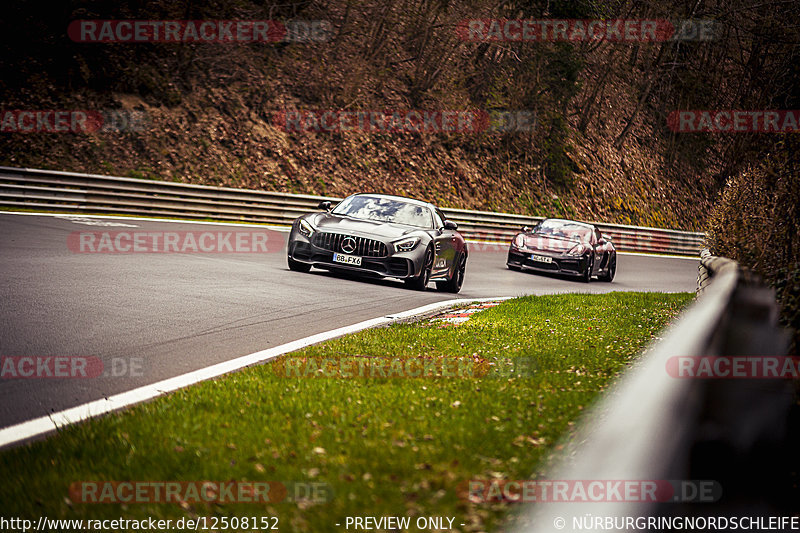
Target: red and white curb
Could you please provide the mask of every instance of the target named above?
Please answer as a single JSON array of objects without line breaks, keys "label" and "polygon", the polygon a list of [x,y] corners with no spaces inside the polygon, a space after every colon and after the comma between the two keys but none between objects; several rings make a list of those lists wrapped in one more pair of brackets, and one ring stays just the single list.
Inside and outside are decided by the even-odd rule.
[{"label": "red and white curb", "polygon": [[402,312],[383,316],[310,336],[275,347],[250,354],[112,396],[80,405],[45,416],[0,429],[0,448],[8,446],[53,432],[61,428],[159,397],[167,393],[253,365],[262,363],[291,352],[325,341],[359,331],[421,316],[468,302],[499,302],[513,297],[496,297],[473,299],[453,299],[426,305]]}]

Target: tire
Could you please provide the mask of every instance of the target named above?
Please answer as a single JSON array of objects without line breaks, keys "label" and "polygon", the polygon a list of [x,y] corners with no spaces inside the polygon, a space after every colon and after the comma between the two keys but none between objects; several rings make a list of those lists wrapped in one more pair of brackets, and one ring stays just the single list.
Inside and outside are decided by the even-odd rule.
[{"label": "tire", "polygon": [[430,279],[430,276],[434,260],[433,249],[429,246],[426,251],[421,274],[417,277],[405,280],[406,286],[411,289],[423,291],[425,290]]},{"label": "tire", "polygon": [[594,255],[590,254],[589,264],[588,265],[585,273],[581,277],[581,281],[585,283],[591,283],[592,274],[594,263]]},{"label": "tire", "polygon": [[599,276],[599,280],[606,282],[610,282],[614,279],[616,271],[616,254],[611,259],[606,273]]},{"label": "tire", "polygon": [[310,271],[311,265],[296,261],[291,258],[292,257],[287,256],[288,267],[291,271],[300,272],[306,273]]},{"label": "tire", "polygon": [[467,256],[464,254],[460,254],[457,260],[453,275],[450,280],[444,281],[437,281],[436,284],[437,290],[444,292],[457,293],[460,291],[464,281]]}]

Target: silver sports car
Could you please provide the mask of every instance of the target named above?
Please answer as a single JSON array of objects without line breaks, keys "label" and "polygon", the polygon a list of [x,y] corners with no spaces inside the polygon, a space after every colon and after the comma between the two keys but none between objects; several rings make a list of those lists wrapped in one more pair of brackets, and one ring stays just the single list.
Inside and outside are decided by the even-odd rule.
[{"label": "silver sports car", "polygon": [[350,271],[365,275],[402,279],[411,288],[424,290],[430,281],[435,281],[438,290],[456,293],[460,291],[464,278],[468,253],[464,237],[457,231],[457,223],[447,220],[438,208],[429,203],[397,196],[378,194],[355,194],[346,198],[331,210],[331,202],[320,202],[319,207],[322,211],[301,216],[294,221],[288,241],[288,266],[292,271],[308,272],[312,266],[321,269]]}]

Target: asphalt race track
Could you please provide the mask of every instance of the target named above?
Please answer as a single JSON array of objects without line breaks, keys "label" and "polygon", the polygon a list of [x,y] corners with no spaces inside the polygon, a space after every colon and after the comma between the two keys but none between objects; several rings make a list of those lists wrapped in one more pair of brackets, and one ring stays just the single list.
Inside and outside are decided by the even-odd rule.
[{"label": "asphalt race track", "polygon": [[[77,253],[67,245],[70,233],[106,231],[225,231],[236,227],[113,218],[89,219],[77,216],[47,216],[0,213],[0,356],[94,356],[123,376],[103,376],[92,379],[24,378],[0,379],[0,427],[5,427],[317,333],[455,297],[430,287],[425,293],[408,290],[401,283],[387,280],[362,281],[314,270],[308,274],[290,272],[285,263],[285,232],[270,231],[269,253]],[[612,284],[595,281],[588,285],[577,281],[510,271],[505,266],[506,247],[471,243],[465,283],[458,298],[471,298],[571,292],[646,291],[694,291],[698,261],[671,257],[619,255],[617,277]],[[140,363],[133,373],[125,366]]]}]

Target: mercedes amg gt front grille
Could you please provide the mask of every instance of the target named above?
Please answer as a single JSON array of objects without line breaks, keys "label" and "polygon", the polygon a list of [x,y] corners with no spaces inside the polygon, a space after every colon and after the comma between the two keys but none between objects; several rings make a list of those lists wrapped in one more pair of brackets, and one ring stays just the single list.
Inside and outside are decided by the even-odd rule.
[{"label": "mercedes amg gt front grille", "polygon": [[387,257],[387,247],[383,242],[356,236],[350,236],[342,234],[325,232],[318,232],[313,235],[312,241],[315,247],[336,252],[366,257]]}]

